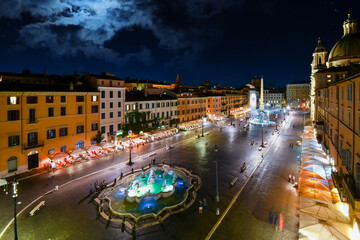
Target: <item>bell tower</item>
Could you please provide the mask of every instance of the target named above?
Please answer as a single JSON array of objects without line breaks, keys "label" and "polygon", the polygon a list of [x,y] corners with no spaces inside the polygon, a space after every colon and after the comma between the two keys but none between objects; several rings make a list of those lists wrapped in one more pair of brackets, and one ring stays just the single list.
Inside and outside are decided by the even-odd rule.
[{"label": "bell tower", "polygon": [[310,94],[310,116],[312,121],[316,120],[315,119],[315,93],[316,81],[314,75],[318,70],[326,68],[326,64],[327,52],[325,48],[322,44],[321,40],[319,37],[317,46],[313,54],[313,60],[311,64],[311,74],[310,79],[311,77]]}]

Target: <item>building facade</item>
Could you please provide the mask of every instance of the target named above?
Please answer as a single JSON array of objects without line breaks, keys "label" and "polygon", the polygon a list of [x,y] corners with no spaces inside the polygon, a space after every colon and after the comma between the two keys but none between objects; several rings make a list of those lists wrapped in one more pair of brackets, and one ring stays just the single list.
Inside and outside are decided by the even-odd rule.
[{"label": "building facade", "polygon": [[327,53],[320,40],[313,54],[312,71],[311,75],[314,105],[311,109],[312,113],[311,115],[316,125],[318,140],[322,142],[326,152],[333,163],[335,184],[338,188],[342,199],[350,204],[359,211],[360,209],[360,147],[360,79],[360,36],[357,34],[356,23],[348,14],[348,18],[344,21],[343,26],[344,33],[342,37],[333,47],[329,55],[328,61],[326,61]]},{"label": "building facade", "polygon": [[27,170],[41,167],[49,157],[59,152],[65,152],[72,149],[91,145],[91,139],[95,137],[96,133],[99,128],[99,93],[95,90],[82,85],[66,84],[45,84],[2,82],[0,85],[0,103],[3,108],[3,113],[0,117],[0,175],[5,176],[26,171]]},{"label": "building facade", "polygon": [[120,79],[109,73],[103,73],[100,75],[88,75],[85,77],[86,81],[90,83],[94,87],[98,89],[100,93],[100,115],[99,113],[100,121],[100,129],[101,133],[104,138],[103,142],[104,141],[112,141],[113,137],[116,132],[121,130],[124,122],[124,113],[125,91],[125,81]]},{"label": "building facade", "polygon": [[188,92],[177,93],[178,103],[178,117],[181,123],[195,120],[200,119],[204,117],[206,117],[206,101],[207,101],[206,97],[199,94]]},{"label": "building facade", "polygon": [[285,102],[284,93],[279,92],[275,90],[264,89],[264,103],[265,107],[278,107],[278,108],[283,106],[284,102]]},{"label": "building facade", "polygon": [[289,84],[286,85],[286,104],[291,108],[305,108],[305,109],[309,108],[310,102],[310,83],[298,82],[297,83],[293,83]]}]

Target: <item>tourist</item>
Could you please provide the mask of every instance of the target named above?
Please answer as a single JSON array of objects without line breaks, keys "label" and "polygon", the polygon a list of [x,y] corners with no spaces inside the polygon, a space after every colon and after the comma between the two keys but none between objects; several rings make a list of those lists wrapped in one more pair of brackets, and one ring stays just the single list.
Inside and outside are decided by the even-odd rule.
[{"label": "tourist", "polygon": [[203,208],[205,212],[207,208],[207,202],[205,197],[203,200]]},{"label": "tourist", "polygon": [[288,182],[290,182],[292,177],[290,173],[289,175]]},{"label": "tourist", "polygon": [[295,176],[292,176],[292,182],[294,185],[295,181]]},{"label": "tourist", "polygon": [[96,190],[98,186],[98,181],[95,181],[94,184],[94,190]]},{"label": "tourist", "polygon": [[92,184],[90,184],[89,189],[89,194],[91,195],[93,193],[93,189]]},{"label": "tourist", "polygon": [[199,201],[199,213],[203,214],[201,213],[203,213],[203,208],[202,201]]}]

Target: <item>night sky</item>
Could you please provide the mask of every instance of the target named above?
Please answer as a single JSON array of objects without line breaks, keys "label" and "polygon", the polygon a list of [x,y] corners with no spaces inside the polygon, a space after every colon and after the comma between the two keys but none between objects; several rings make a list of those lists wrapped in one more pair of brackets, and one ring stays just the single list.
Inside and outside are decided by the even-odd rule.
[{"label": "night sky", "polygon": [[48,74],[69,74],[87,72],[97,73],[110,72],[121,78],[125,77],[165,81],[173,84],[178,72],[184,85],[202,84],[206,80],[226,86],[240,87],[251,81],[254,75],[264,75],[265,86],[284,86],[288,82],[309,79],[312,54],[317,44],[317,40],[320,36],[326,49],[330,53],[332,47],[342,36],[342,25],[350,8],[352,18],[360,20],[360,0],[339,0],[333,1],[309,0],[247,0],[240,1],[222,0],[69,0],[0,0],[0,72],[20,72],[25,68],[34,73],[42,73],[45,67]]}]

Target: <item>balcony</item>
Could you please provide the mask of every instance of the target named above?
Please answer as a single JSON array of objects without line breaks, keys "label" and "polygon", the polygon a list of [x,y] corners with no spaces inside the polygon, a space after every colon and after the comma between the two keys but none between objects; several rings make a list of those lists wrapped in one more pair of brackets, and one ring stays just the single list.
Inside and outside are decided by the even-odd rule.
[{"label": "balcony", "polygon": [[338,188],[341,200],[350,204],[354,210],[358,211],[360,210],[360,206],[359,193],[355,194],[355,184],[354,180],[350,175],[346,174],[342,174],[339,172],[332,172],[332,177],[334,181],[334,185]]},{"label": "balcony", "polygon": [[23,145],[23,149],[26,150],[36,148],[45,146],[44,145],[44,141],[37,141],[39,142],[34,142],[26,144]]}]

